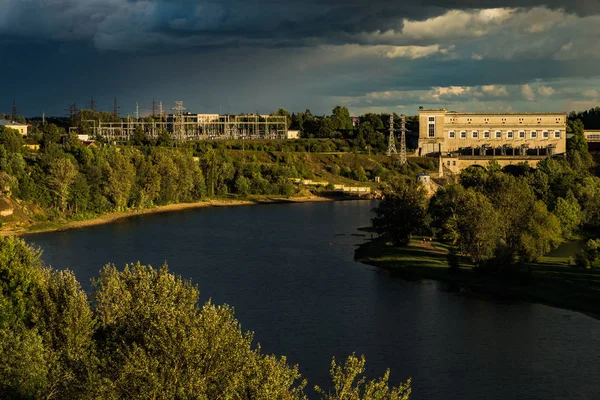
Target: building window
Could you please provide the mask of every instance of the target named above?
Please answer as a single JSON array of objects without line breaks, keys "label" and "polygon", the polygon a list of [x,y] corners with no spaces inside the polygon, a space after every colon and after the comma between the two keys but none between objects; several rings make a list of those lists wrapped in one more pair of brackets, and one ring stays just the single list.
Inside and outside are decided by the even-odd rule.
[{"label": "building window", "polygon": [[431,122],[428,126],[428,137],[433,138],[431,137],[435,137],[435,124],[431,124]]},{"label": "building window", "polygon": [[450,139],[455,139],[455,131],[449,131],[449,135],[448,133]]},{"label": "building window", "polygon": [[435,118],[434,116],[430,116],[429,118],[428,116],[428,121],[431,122],[435,122]]},{"label": "building window", "polygon": [[513,139],[514,135],[513,136],[513,131],[507,131],[507,138],[509,139]]},{"label": "building window", "polygon": [[501,139],[502,135],[501,137],[501,131],[496,131],[495,134],[495,138],[497,139]]},{"label": "building window", "polygon": [[559,131],[554,131],[554,138],[556,139],[560,139],[561,137],[561,132]]},{"label": "building window", "polygon": [[484,131],[483,134],[484,139],[489,139],[490,137],[490,132],[488,131]]},{"label": "building window", "polygon": [[449,166],[451,165],[451,161],[449,159],[447,162],[448,167]]},{"label": "building window", "polygon": [[472,137],[473,139],[477,139],[478,137],[478,131],[472,131]]},{"label": "building window", "polygon": [[456,161],[453,161],[453,166],[456,166]]},{"label": "building window", "polygon": [[532,139],[536,139],[537,137],[537,131],[531,131],[530,134],[530,138]]},{"label": "building window", "polygon": [[467,137],[467,132],[465,131],[461,131],[460,134],[461,139],[466,139]]},{"label": "building window", "polygon": [[550,135],[549,137],[549,131],[543,131],[543,138],[545,139],[549,139]]},{"label": "building window", "polygon": [[525,131],[519,131],[519,138],[521,139],[525,139],[526,136]]}]

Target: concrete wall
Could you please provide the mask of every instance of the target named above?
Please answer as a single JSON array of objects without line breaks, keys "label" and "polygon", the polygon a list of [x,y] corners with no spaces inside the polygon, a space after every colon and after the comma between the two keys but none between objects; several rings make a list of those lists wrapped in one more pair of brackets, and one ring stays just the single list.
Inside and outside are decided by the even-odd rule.
[{"label": "concrete wall", "polygon": [[449,171],[457,175],[461,170],[475,165],[487,168],[489,164],[492,160],[498,163],[502,168],[510,165],[516,165],[524,162],[528,163],[530,167],[535,167],[541,161],[546,158],[542,156],[538,157],[533,156],[527,157],[509,157],[441,157],[440,161],[445,170],[451,170]]},{"label": "concrete wall", "polygon": [[[564,153],[566,149],[566,113],[465,113],[449,112],[444,109],[421,109],[419,113],[419,146],[422,155],[440,151],[440,146],[442,152],[454,152],[461,148],[478,147],[485,145],[492,147],[499,147],[506,145],[516,148],[526,144],[531,148],[545,148],[551,145],[555,145],[554,154]],[[430,136],[430,125],[433,126],[433,137]],[[500,138],[496,136],[499,131]]]}]

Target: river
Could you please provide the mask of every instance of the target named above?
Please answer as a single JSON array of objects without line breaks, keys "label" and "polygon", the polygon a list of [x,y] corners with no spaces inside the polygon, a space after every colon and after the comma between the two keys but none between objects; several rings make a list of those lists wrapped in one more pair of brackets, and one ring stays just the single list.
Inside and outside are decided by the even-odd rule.
[{"label": "river", "polygon": [[600,399],[600,322],[582,314],[536,304],[484,301],[442,291],[437,282],[406,282],[376,268],[352,261],[355,245],[366,239],[356,228],[368,225],[374,203],[366,201],[350,201],[209,208],[128,218],[111,224],[66,231],[32,235],[25,239],[43,248],[45,261],[56,268],[68,268],[74,271],[86,290],[91,288],[89,282],[107,262],[115,263],[121,269],[125,264],[139,260],[157,267],[167,260],[171,271],[198,282],[202,299],[233,305],[244,329],[253,331],[264,352],[286,355],[291,363],[298,363],[311,388],[314,384],[327,385],[331,357],[341,358],[353,352],[366,355],[368,376],[380,376],[389,366],[392,384],[413,377],[413,400],[436,399],[452,400],[479,399]]}]

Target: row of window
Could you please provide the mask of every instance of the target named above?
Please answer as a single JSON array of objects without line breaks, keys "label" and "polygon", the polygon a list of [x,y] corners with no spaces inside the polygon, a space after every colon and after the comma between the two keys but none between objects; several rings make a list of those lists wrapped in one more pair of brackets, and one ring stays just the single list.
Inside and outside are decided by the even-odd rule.
[{"label": "row of window", "polygon": [[[493,131],[493,138],[498,139],[503,139],[502,131]],[[482,137],[485,139],[492,139],[492,133],[489,131],[483,131]],[[544,130],[541,134],[543,139],[550,139],[550,131]],[[515,133],[512,131],[507,131],[505,138],[509,139],[513,139],[515,137]],[[530,139],[538,139],[538,131],[530,131]],[[519,139],[526,139],[526,132],[522,130],[517,133]],[[451,139],[456,139],[456,131],[449,131],[447,136]],[[479,131],[472,131],[470,136],[474,139],[479,139]],[[561,131],[554,131],[553,137],[556,139],[561,139]],[[467,131],[460,131],[460,139],[467,139]],[[429,137],[435,137],[430,130]]]}]

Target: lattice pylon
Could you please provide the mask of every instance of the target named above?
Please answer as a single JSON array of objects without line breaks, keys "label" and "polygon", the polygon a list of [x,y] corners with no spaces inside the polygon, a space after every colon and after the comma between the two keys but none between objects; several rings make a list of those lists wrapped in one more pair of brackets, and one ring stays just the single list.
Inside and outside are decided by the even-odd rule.
[{"label": "lattice pylon", "polygon": [[401,127],[400,148],[400,152],[399,163],[404,166],[407,162],[406,145],[406,118],[403,114],[401,117]]},{"label": "lattice pylon", "polygon": [[390,114],[390,129],[388,147],[387,151],[387,155],[390,156],[397,153],[395,142],[394,133],[394,127],[393,122],[394,124],[394,119],[393,114]]}]

